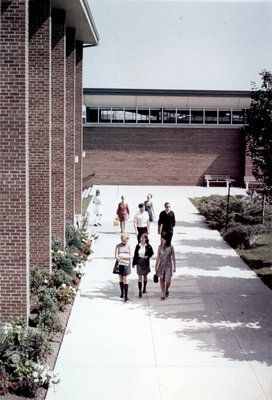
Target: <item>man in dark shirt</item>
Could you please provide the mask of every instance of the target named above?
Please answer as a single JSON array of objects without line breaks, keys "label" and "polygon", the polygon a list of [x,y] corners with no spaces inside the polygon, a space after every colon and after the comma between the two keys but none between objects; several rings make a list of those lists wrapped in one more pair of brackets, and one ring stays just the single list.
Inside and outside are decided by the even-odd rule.
[{"label": "man in dark shirt", "polygon": [[174,212],[170,210],[170,204],[171,203],[167,202],[163,205],[165,206],[165,210],[160,213],[158,223],[158,233],[162,235],[160,236],[166,235],[168,236],[170,241],[171,241],[173,234],[174,227],[176,223],[175,218],[175,216]]}]

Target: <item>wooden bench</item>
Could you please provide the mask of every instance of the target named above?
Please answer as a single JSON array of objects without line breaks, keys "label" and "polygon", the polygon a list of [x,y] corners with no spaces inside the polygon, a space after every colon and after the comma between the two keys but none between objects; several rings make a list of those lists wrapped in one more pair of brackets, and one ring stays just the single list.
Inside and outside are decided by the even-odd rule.
[{"label": "wooden bench", "polygon": [[258,182],[254,176],[244,176],[244,181],[246,188],[247,191],[249,188],[249,186],[257,187],[258,186],[263,186],[263,182],[259,181]]},{"label": "wooden bench", "polygon": [[222,183],[220,182],[226,183],[226,187],[228,188],[229,187],[229,183],[230,177],[229,175],[204,175],[204,178],[206,182],[207,187],[209,187],[209,183],[211,182]]}]

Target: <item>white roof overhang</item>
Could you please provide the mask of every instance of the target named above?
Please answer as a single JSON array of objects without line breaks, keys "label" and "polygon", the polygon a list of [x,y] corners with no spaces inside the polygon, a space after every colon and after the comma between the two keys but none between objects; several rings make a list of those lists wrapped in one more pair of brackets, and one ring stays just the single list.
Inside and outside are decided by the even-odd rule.
[{"label": "white roof overhang", "polygon": [[62,9],[66,11],[66,26],[76,29],[76,40],[81,41],[85,44],[98,45],[99,39],[99,35],[93,19],[91,11],[89,6],[87,0],[51,0],[51,8]]}]

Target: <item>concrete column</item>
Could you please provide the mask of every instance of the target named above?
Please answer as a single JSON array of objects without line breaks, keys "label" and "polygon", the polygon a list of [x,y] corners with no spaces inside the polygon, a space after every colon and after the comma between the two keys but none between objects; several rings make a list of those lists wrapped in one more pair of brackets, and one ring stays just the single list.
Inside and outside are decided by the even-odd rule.
[{"label": "concrete column", "polygon": [[28,165],[28,148],[29,144],[28,127],[28,0],[12,0],[8,2],[1,2],[0,23],[0,84],[1,88],[0,95],[0,157],[1,179],[0,204],[1,213],[0,256],[0,322],[8,321],[13,316],[19,316],[27,319],[29,308],[29,290],[28,286],[29,276],[29,188]]},{"label": "concrete column", "polygon": [[82,95],[83,91],[82,86],[82,73],[83,51],[83,43],[77,40],[76,45],[76,90],[75,113],[75,153],[78,157],[78,161],[75,165],[75,210],[76,214],[81,214],[82,210],[82,198],[81,200],[82,192],[82,176],[83,162],[82,158],[83,146],[83,137],[82,114],[82,106],[83,102]]},{"label": "concrete column", "polygon": [[65,213],[66,205],[65,168],[65,143],[66,121],[65,105],[66,95],[66,44],[65,11],[54,9],[52,11],[52,104],[52,191],[52,235],[61,240],[64,248],[65,244],[65,224],[66,218]]},{"label": "concrete column", "polygon": [[67,28],[66,31],[66,220],[72,223],[74,222],[75,206],[75,63],[76,59],[75,36],[75,29],[71,28]]},{"label": "concrete column", "polygon": [[50,0],[30,0],[29,5],[29,118],[29,133],[30,137],[29,154],[30,201],[30,265],[51,269],[51,33]]}]

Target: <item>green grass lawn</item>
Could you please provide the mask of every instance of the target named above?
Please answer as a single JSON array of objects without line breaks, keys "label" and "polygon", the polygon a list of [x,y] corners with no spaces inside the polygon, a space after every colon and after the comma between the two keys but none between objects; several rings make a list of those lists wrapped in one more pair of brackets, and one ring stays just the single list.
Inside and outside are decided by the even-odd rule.
[{"label": "green grass lawn", "polygon": [[272,234],[264,235],[258,238],[251,248],[246,250],[236,250],[241,257],[255,272],[271,289],[272,287]]},{"label": "green grass lawn", "polygon": [[82,216],[85,216],[86,214],[87,209],[90,203],[93,196],[94,195],[91,195],[86,198],[83,198],[82,203]]}]

